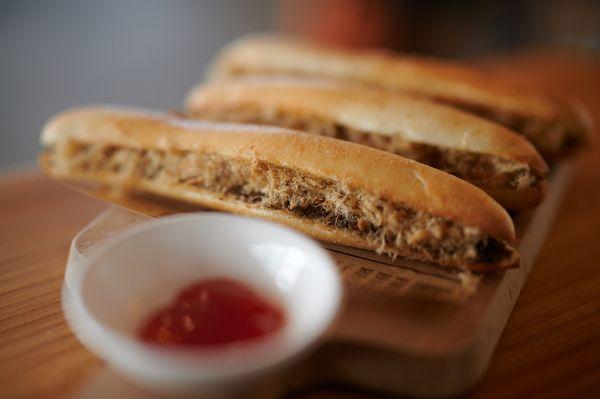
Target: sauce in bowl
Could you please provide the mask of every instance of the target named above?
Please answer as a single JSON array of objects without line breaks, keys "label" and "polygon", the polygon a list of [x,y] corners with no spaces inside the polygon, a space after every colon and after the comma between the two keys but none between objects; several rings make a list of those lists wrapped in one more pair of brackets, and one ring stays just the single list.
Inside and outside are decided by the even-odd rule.
[{"label": "sauce in bowl", "polygon": [[153,313],[140,328],[139,336],[144,342],[171,347],[206,347],[222,345],[260,337],[273,333],[282,328],[285,322],[285,315],[281,307],[271,303],[247,286],[237,281],[225,278],[212,278],[199,281],[189,286],[179,293],[173,302]]}]

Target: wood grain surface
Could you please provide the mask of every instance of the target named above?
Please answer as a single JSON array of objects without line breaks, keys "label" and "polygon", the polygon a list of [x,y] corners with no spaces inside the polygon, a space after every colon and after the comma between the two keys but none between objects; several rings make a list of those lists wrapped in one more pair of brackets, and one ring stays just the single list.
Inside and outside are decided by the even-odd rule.
[{"label": "wood grain surface", "polygon": [[[474,398],[569,397],[575,398],[600,397],[600,147],[596,145],[581,157],[574,181],[565,199],[563,208],[515,307],[485,377],[469,396]],[[75,390],[91,375],[101,368],[101,363],[84,349],[73,336],[64,322],[60,306],[60,291],[69,244],[74,234],[106,205],[55,184],[35,171],[21,171],[0,176],[0,398],[27,397],[36,398],[64,396]],[[600,121],[600,61],[582,56],[561,56],[540,53],[489,63],[518,79],[524,76],[578,98],[587,105],[596,120]],[[297,394],[302,398],[369,398],[378,395],[330,387]]]}]

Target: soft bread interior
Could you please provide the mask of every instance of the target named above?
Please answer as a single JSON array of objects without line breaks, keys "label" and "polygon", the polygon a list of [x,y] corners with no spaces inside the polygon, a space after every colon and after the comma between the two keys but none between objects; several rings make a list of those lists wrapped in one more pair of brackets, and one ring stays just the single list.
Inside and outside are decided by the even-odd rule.
[{"label": "soft bread interior", "polygon": [[264,216],[266,212],[286,213],[295,220],[319,224],[325,229],[338,231],[344,236],[351,236],[353,244],[393,256],[400,256],[457,268],[477,270],[495,270],[519,265],[519,255],[506,243],[492,237],[475,227],[466,226],[394,203],[334,181],[263,161],[238,160],[218,154],[187,151],[168,151],[89,143],[66,139],[57,142],[47,150],[47,163],[53,174],[92,180],[144,190],[179,199],[193,199],[198,205],[211,206],[216,200],[234,204],[248,214]]},{"label": "soft bread interior", "polygon": [[220,121],[274,125],[349,141],[377,148],[409,158],[447,172],[483,188],[521,190],[541,185],[545,177],[544,172],[532,168],[526,163],[494,155],[453,149],[405,140],[399,135],[386,135],[360,130],[340,123],[304,113],[295,113],[285,109],[267,108],[239,103],[235,105],[213,107],[207,106],[195,106],[190,111],[190,115],[195,118]]}]

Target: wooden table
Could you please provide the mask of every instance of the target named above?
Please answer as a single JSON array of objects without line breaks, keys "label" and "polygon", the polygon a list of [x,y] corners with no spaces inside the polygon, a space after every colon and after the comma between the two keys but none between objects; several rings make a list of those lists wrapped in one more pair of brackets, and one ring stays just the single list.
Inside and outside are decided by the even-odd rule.
[{"label": "wooden table", "polygon": [[[574,182],[566,197],[563,208],[516,305],[486,376],[470,395],[475,398],[542,397],[600,397],[600,146],[596,146],[582,156]],[[50,181],[34,169],[6,174],[0,177],[0,397],[61,397],[76,389],[103,365],[78,343],[65,324],[60,307],[60,290],[70,240],[105,204],[70,191]],[[503,70],[518,71],[564,92],[578,97],[588,105],[596,120],[600,121],[600,62],[596,59],[538,54],[502,62]],[[364,393],[323,389],[300,396],[313,398],[374,397]]]}]

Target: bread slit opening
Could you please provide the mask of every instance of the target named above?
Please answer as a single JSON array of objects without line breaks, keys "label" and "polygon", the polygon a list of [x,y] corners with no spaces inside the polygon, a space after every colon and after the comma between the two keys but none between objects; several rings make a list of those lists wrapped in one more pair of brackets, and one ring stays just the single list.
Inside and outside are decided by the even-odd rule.
[{"label": "bread slit opening", "polygon": [[48,150],[49,165],[59,174],[77,176],[112,184],[135,188],[136,182],[149,182],[166,187],[177,187],[209,194],[218,199],[242,203],[245,207],[285,212],[354,234],[366,241],[365,247],[394,257],[399,256],[455,267],[469,268],[468,265],[489,265],[495,268],[517,265],[518,255],[507,243],[497,240],[475,227],[467,226],[396,203],[335,181],[259,160],[246,160],[227,158],[219,154],[184,151],[129,148],[103,144],[88,144],[66,140]]}]

